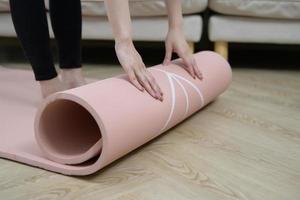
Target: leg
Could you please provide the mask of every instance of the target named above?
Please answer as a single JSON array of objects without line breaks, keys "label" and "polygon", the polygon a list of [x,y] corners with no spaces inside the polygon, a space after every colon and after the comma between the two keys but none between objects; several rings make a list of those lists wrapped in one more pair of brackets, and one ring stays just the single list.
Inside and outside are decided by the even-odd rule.
[{"label": "leg", "polygon": [[81,36],[82,28],[81,5],[80,0],[50,0],[50,11],[51,21],[53,29],[57,43],[59,51],[59,65],[61,69],[62,80],[68,88],[78,87],[86,83],[82,75],[81,68]]},{"label": "leg", "polygon": [[59,64],[60,68],[80,68],[81,66],[81,23],[81,5],[80,0],[50,0],[50,12],[51,22],[56,41],[58,46],[59,52]]},{"label": "leg", "polygon": [[40,0],[10,0],[11,14],[14,25],[18,38],[20,41],[25,54],[32,66],[36,80],[48,80],[53,78],[57,76],[57,73],[55,69],[49,43],[49,36],[48,27],[45,10],[44,1]]},{"label": "leg", "polygon": [[228,60],[228,42],[222,41],[216,41],[214,47],[215,52],[219,53],[222,56],[227,60]]},{"label": "leg", "polygon": [[195,51],[195,43],[191,41],[188,41],[188,44],[191,51],[193,54]]},{"label": "leg", "polygon": [[57,77],[57,73],[55,69],[49,43],[49,34],[44,2],[43,0],[10,0],[10,5],[13,23],[19,40],[20,40],[23,50],[31,65],[36,79],[40,84],[43,97],[45,97],[55,92],[62,90],[63,88],[61,83]]}]

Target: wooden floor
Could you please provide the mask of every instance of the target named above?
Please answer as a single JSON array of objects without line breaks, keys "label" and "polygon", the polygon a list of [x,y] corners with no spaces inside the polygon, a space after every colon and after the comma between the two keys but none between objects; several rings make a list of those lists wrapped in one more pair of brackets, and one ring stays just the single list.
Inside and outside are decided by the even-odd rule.
[{"label": "wooden floor", "polygon": [[[6,160],[0,158],[0,199],[6,200],[15,199],[54,199],[87,200],[92,199],[137,200],[175,200],[179,199],[210,200],[245,199],[254,200],[300,200],[300,71],[269,70],[234,68],[233,82],[229,90],[216,101],[181,124],[149,143],[95,174],[87,177],[68,177]],[[108,77],[122,72],[119,66],[89,66],[84,68],[87,76],[102,78]]]}]

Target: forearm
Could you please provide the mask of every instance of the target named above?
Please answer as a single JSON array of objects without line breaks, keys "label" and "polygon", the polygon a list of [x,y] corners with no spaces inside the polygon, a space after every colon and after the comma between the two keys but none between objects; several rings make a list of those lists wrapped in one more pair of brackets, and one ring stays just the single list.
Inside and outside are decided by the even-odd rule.
[{"label": "forearm", "polygon": [[130,13],[129,8],[129,4],[128,0],[105,0],[105,4],[107,12],[108,18],[112,27],[113,34],[116,42],[127,40],[132,40],[132,30]]},{"label": "forearm", "polygon": [[170,29],[182,28],[183,22],[182,11],[181,0],[165,0],[166,3],[168,16],[169,28]]}]

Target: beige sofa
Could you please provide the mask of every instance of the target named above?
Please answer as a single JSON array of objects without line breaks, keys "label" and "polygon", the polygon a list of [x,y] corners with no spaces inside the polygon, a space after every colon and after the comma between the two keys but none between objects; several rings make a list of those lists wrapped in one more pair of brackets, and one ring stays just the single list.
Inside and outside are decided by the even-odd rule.
[{"label": "beige sofa", "polygon": [[[132,21],[134,30],[133,37],[135,41],[162,41],[165,39],[168,27],[167,22],[165,3],[164,0],[130,0],[130,8],[133,19]],[[104,5],[103,0],[82,0],[83,26],[83,39],[109,40],[113,40],[111,29],[108,22]],[[202,19],[199,13],[207,8],[207,0],[183,0],[184,26],[185,34],[191,48],[194,49],[194,43],[200,41],[202,30]],[[5,37],[16,37],[9,11],[9,0],[0,0],[0,36]],[[46,0],[46,6],[48,9],[48,0]],[[53,37],[52,32],[50,37]]]},{"label": "beige sofa", "polygon": [[[202,33],[202,18],[200,13],[208,7],[215,13],[209,17],[208,28],[209,39],[215,43],[215,50],[221,54],[226,58],[228,57],[228,43],[260,43],[283,44],[300,44],[300,0],[182,0],[183,4],[184,22],[184,26],[185,34],[191,48],[194,49],[194,44],[200,40]],[[137,41],[164,41],[167,30],[167,25],[166,10],[164,0],[130,0],[130,9],[133,17],[134,39]],[[105,8],[103,4],[103,0],[82,0],[83,24],[83,38],[87,40],[89,39],[104,40],[113,40],[111,30],[107,20]],[[11,20],[9,10],[9,0],[0,0],[0,37],[16,37]],[[48,0],[45,1],[48,9]]]},{"label": "beige sofa", "polygon": [[282,44],[300,44],[300,0],[209,0],[209,8],[217,13],[211,16],[209,20],[209,39],[215,43],[215,50],[220,53],[225,57],[228,57],[228,43],[259,43]]}]

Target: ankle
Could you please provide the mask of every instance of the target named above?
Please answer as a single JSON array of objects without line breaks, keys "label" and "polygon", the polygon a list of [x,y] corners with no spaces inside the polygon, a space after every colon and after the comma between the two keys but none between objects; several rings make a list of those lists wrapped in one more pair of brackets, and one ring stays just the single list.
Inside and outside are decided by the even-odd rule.
[{"label": "ankle", "polygon": [[45,80],[39,81],[41,92],[41,93],[44,99],[45,98],[50,95],[56,92],[58,92],[64,90],[64,87],[62,83],[58,77],[56,76],[57,77],[47,80]]},{"label": "ankle", "polygon": [[83,79],[82,70],[81,68],[71,68],[69,69],[61,69],[61,77],[63,80],[64,81],[80,79]]},{"label": "ankle", "polygon": [[86,82],[83,76],[82,69],[83,68],[72,68],[68,69],[61,69],[61,73],[60,74],[62,82],[64,83],[68,90],[69,89],[74,88],[86,84]]}]

